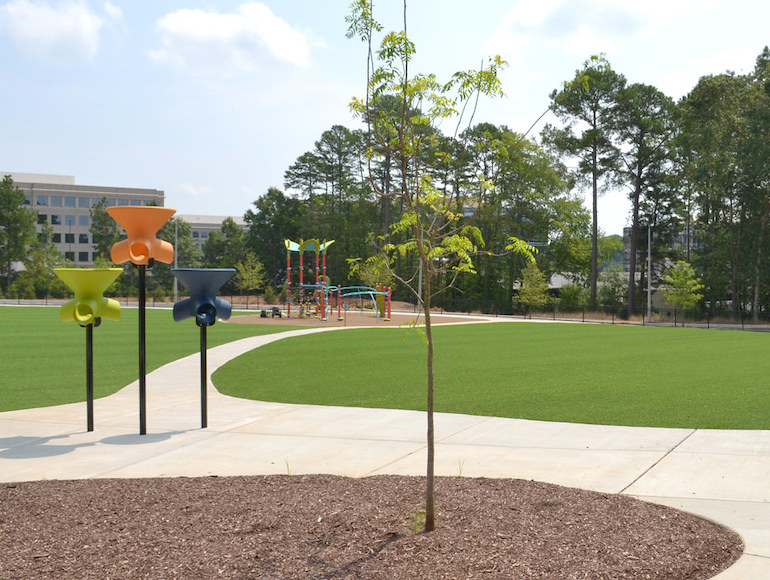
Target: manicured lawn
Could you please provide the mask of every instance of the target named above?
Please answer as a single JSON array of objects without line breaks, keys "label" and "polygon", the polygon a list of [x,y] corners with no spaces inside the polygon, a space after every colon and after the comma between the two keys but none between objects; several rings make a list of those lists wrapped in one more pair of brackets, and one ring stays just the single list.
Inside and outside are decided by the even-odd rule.
[{"label": "manicured lawn", "polygon": [[[5,306],[0,308],[0,411],[60,404],[85,400],[86,365],[85,330],[73,322],[61,322],[57,307],[17,307]],[[122,308],[120,322],[107,320],[94,330],[94,389],[96,397],[106,396],[138,379],[138,310]],[[147,309],[147,372],[164,364],[199,351],[200,345],[199,329],[192,320],[174,323],[169,309]],[[250,336],[287,330],[294,327],[280,326],[229,324],[219,322],[207,330],[207,345],[212,346]]]},{"label": "manicured lawn", "polygon": [[[649,426],[753,429],[770,429],[770,393],[768,389],[770,334],[696,329],[524,323],[496,323],[479,325],[436,327],[436,411],[573,422]],[[306,336],[273,343],[239,357],[216,372],[213,379],[219,391],[241,397],[282,402],[424,410],[425,403],[425,345],[417,333],[396,329],[360,329]]]}]

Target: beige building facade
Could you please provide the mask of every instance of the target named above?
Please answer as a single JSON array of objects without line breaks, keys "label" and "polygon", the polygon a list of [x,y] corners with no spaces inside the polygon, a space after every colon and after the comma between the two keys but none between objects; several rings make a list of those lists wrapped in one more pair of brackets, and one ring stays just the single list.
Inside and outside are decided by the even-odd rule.
[{"label": "beige building facade", "polygon": [[150,205],[164,206],[165,196],[163,190],[118,187],[94,186],[76,184],[74,176],[4,172],[0,172],[3,176],[10,175],[15,185],[25,193],[25,205],[37,212],[39,232],[44,224],[49,224],[53,233],[53,240],[58,250],[76,265],[82,267],[92,265],[96,255],[90,232],[90,209],[104,198],[108,207],[119,205],[141,206]]}]

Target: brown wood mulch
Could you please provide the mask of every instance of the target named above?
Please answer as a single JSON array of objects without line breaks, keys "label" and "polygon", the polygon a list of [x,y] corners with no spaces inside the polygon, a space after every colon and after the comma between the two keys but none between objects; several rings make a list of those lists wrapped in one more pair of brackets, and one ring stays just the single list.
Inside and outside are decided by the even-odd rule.
[{"label": "brown wood mulch", "polygon": [[[254,314],[240,312],[230,318],[226,323],[245,324],[291,325],[298,326],[325,327],[396,327],[424,323],[424,316],[422,312],[415,310],[414,306],[405,302],[394,302],[390,318],[379,317],[371,308],[352,308],[338,312],[336,308],[324,321],[314,315],[299,318],[296,306],[292,307],[291,316],[287,317],[284,304],[280,306],[282,317],[273,317],[271,313],[272,305],[259,306]],[[435,309],[432,324],[447,324],[479,321],[478,317],[453,313],[447,314],[439,309]],[[262,318],[260,310],[265,310],[266,317]]]},{"label": "brown wood mulch", "polygon": [[742,543],[736,533],[698,517],[624,496],[592,492],[529,481],[464,478],[437,478],[437,529],[430,533],[417,533],[424,496],[424,477],[380,476],[357,479],[323,475],[46,481],[0,484],[0,579],[146,579],[236,578],[241,579],[533,579],[708,579],[734,562],[742,552]]}]

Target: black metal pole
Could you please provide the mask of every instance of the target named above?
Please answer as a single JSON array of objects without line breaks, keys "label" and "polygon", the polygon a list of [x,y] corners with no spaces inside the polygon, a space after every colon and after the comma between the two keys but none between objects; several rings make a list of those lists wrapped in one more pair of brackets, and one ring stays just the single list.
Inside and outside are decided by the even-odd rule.
[{"label": "black metal pole", "polygon": [[93,323],[86,325],[86,355],[87,399],[87,431],[94,431],[94,406],[93,401],[94,397],[93,384]]},{"label": "black metal pole", "polygon": [[200,358],[201,392],[201,428],[207,428],[207,350],[206,325],[200,325]]},{"label": "black metal pole", "polygon": [[138,299],[139,319],[139,409],[140,435],[146,434],[146,369],[145,346],[145,329],[146,325],[145,306],[146,292],[145,287],[146,265],[138,265],[139,277],[139,295]]}]

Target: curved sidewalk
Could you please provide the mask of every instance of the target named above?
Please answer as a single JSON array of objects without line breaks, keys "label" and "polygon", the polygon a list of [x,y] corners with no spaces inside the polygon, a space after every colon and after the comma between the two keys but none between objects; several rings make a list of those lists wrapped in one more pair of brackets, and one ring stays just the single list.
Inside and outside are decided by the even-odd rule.
[{"label": "curved sidewalk", "polygon": [[[0,413],[0,481],[124,477],[328,473],[358,477],[376,474],[423,475],[425,462],[425,417],[423,412],[266,403],[232,398],[218,393],[210,384],[210,373],[233,357],[275,340],[329,329],[320,328],[247,338],[208,350],[208,428],[200,429],[200,370],[198,353],[171,363],[147,375],[147,435],[138,435],[138,382],[133,383],[115,394],[95,401],[94,432],[85,431],[86,403]],[[692,512],[727,525],[740,533],[747,548],[743,557],[731,568],[717,577],[721,580],[770,578],[770,431],[732,431],[599,426],[436,413],[436,475],[530,479],[610,493],[621,493]]]}]

